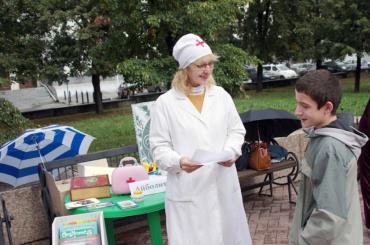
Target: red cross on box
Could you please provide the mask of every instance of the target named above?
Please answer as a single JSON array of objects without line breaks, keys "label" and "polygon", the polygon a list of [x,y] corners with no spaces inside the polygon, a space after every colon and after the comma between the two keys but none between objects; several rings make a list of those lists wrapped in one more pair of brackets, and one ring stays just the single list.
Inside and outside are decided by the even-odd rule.
[{"label": "red cross on box", "polygon": [[131,178],[133,177],[128,177],[130,178],[125,182],[130,183],[135,182],[135,179]]}]

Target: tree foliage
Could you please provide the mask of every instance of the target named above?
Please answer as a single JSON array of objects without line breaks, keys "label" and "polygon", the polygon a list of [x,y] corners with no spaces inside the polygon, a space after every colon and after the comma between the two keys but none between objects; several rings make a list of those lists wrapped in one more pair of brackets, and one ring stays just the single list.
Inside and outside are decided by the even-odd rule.
[{"label": "tree foliage", "polygon": [[138,14],[142,16],[141,25],[147,27],[147,32],[143,32],[142,39],[135,41],[148,43],[141,48],[147,51],[143,53],[137,53],[136,57],[123,61],[118,67],[118,71],[124,75],[126,82],[135,83],[140,83],[144,85],[155,83],[167,83],[167,88],[178,66],[172,57],[172,49],[178,38],[187,33],[194,33],[200,36],[209,43],[216,53],[221,56],[218,66],[215,70],[215,75],[216,81],[230,92],[235,94],[239,91],[239,87],[244,79],[246,79],[245,66],[247,60],[253,60],[249,54],[232,44],[235,40],[234,34],[237,27],[237,21],[242,13],[242,7],[250,1],[235,0],[209,1],[177,1],[170,0],[159,3],[157,1],[150,1],[137,3],[139,9],[146,9]]},{"label": "tree foliage", "polygon": [[17,81],[32,81],[41,80],[65,82],[68,76],[82,75],[91,75],[94,88],[94,97],[98,112],[102,112],[102,101],[100,89],[100,77],[110,76],[117,72],[122,73],[128,81],[146,84],[161,83],[169,83],[177,65],[171,57],[173,47],[178,38],[187,33],[199,34],[221,57],[220,62],[215,71],[215,76],[218,82],[232,93],[236,93],[241,82],[245,78],[244,69],[245,62],[258,63],[258,90],[262,90],[262,63],[281,61],[313,59],[319,66],[325,58],[339,58],[348,53],[369,51],[369,29],[370,3],[366,0],[277,0],[208,0],[150,0],[144,1],[96,0],[66,1],[44,0],[3,0],[0,10],[0,76],[9,80],[10,74],[15,75]]},{"label": "tree foliage", "polygon": [[333,13],[327,4],[327,0],[302,0],[295,2],[296,6],[291,13],[295,13],[295,24],[289,27],[294,31],[290,34],[296,42],[296,52],[292,52],[292,57],[298,60],[306,60],[310,59],[316,62],[318,67],[320,67],[322,62],[325,58],[329,58],[333,57],[332,49],[335,45],[329,34],[333,33],[332,24],[328,18]]},{"label": "tree foliage", "polygon": [[221,44],[215,46],[215,53],[220,56],[219,61],[215,69],[214,75],[217,83],[224,88],[233,95],[237,95],[240,91],[239,89],[242,84],[246,79],[245,65],[248,64],[257,63],[257,58],[250,56],[243,50],[230,44]]},{"label": "tree foliage", "polygon": [[126,60],[118,65],[118,71],[125,77],[125,82],[130,83],[137,83],[141,87],[149,86],[155,84],[162,84],[169,89],[170,85],[171,79],[176,70],[176,63],[172,57],[168,56],[162,58],[154,58],[149,60],[145,59],[137,59],[135,58]]},{"label": "tree foliage", "polygon": [[[363,52],[370,52],[370,2],[365,0],[352,1],[348,0],[330,0],[328,4],[334,13],[331,17],[331,21],[333,28],[333,34],[332,39],[339,43],[336,51],[339,56],[343,56],[347,54],[357,54],[357,62],[354,91],[359,93],[360,87],[361,59]],[[345,33],[345,36],[340,34]]]},{"label": "tree foliage", "polygon": [[[49,6],[48,10],[53,27],[49,33],[49,48],[45,54],[46,58],[47,68],[46,74],[49,80],[54,80],[64,81],[67,75],[76,75],[80,74],[91,75],[94,89],[94,98],[97,113],[103,112],[102,97],[100,89],[100,76],[106,77],[115,73],[116,65],[122,58],[119,41],[124,35],[120,30],[113,13],[116,13],[115,2],[107,0],[103,1],[93,0],[85,0],[81,1],[61,1]],[[69,74],[64,74],[64,67],[69,67]]]},{"label": "tree foliage", "polygon": [[245,14],[241,16],[240,23],[241,27],[239,31],[242,40],[241,45],[251,54],[260,59],[257,68],[257,82],[256,91],[262,91],[262,67],[260,63],[271,62],[276,51],[281,42],[279,34],[280,26],[280,21],[284,18],[280,18],[273,13],[277,11],[278,2],[269,0],[256,0],[245,6],[244,10]]},{"label": "tree foliage", "polygon": [[[326,59],[337,59],[344,58],[345,54],[361,53],[364,51],[369,51],[368,46],[369,34],[369,1],[363,0],[354,1],[348,0],[298,0],[296,1],[284,0],[275,1],[271,0],[255,0],[245,8],[245,14],[240,20],[241,25],[240,32],[242,39],[242,46],[251,54],[257,56],[263,63],[292,60],[297,61],[313,60],[320,69],[322,62]],[[257,91],[262,90],[262,71],[258,68],[257,77]],[[360,78],[360,63],[358,60],[358,69],[356,77]]]},{"label": "tree foliage", "polygon": [[19,82],[32,81],[35,83],[40,77],[39,76],[43,66],[43,58],[42,56],[46,41],[45,42],[44,35],[48,28],[48,21],[43,11],[43,5],[42,1],[20,0],[1,0],[0,17],[0,76],[10,80],[10,73],[14,79]]}]

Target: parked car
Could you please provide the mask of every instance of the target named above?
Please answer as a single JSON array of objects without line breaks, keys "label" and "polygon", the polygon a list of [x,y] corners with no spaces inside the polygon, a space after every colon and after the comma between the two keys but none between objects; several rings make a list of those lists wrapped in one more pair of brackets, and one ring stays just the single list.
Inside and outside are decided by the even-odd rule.
[{"label": "parked car", "polygon": [[344,70],[351,71],[355,71],[357,66],[357,64],[355,63],[350,62],[346,61],[342,62],[337,62],[342,68]]},{"label": "parked car", "polygon": [[287,79],[294,78],[298,77],[297,73],[293,70],[287,67],[286,65],[282,64],[265,64],[267,65],[263,65],[263,70],[266,71],[273,72],[274,74],[279,76],[279,78],[283,79]]},{"label": "parked car", "polygon": [[[257,69],[254,67],[247,67],[246,70],[248,74],[249,78],[250,81],[245,82],[247,83],[256,82],[257,80]],[[263,82],[266,81],[279,79],[279,76],[271,72],[263,70],[262,76],[262,80]]]},{"label": "parked car", "polygon": [[312,63],[295,63],[290,66],[290,68],[296,72],[299,76],[301,76],[305,74],[309,71],[314,70],[316,69],[316,65]]},{"label": "parked car", "polygon": [[136,92],[138,88],[138,83],[128,83],[124,82],[120,84],[120,85],[117,89],[118,98],[123,99],[123,98],[127,98],[135,94],[135,90]]},{"label": "parked car", "polygon": [[155,85],[150,85],[146,87],[147,91],[152,93],[156,92],[160,92],[165,91],[165,89],[163,85],[162,84],[158,85],[159,84],[153,84]]},{"label": "parked car", "polygon": [[[350,60],[345,60],[343,63],[353,68],[353,70],[356,70],[357,64],[357,60],[355,59],[348,59]],[[369,69],[369,62],[364,59],[361,59],[361,69]]]},{"label": "parked car", "polygon": [[327,61],[322,63],[322,69],[326,69],[331,72],[334,73],[346,73],[352,69],[348,66],[345,66],[343,62],[335,61]]},{"label": "parked car", "polygon": [[136,94],[149,93],[161,92],[165,90],[163,86],[161,85],[155,84],[153,85],[143,86],[138,83],[124,83],[126,82],[120,84],[120,85],[117,89],[118,98],[122,98],[121,99],[125,98],[129,98],[131,96]]}]

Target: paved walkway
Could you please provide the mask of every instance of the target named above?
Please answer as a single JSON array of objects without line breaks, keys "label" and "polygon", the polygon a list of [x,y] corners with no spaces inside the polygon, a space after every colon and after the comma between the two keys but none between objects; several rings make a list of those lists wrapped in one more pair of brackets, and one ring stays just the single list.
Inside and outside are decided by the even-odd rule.
[{"label": "paved walkway", "polygon": [[[256,194],[253,194],[246,197],[245,207],[248,218],[249,226],[253,241],[253,245],[266,245],[270,244],[281,245],[286,245],[288,242],[288,236],[293,216],[295,205],[288,202],[288,194],[287,187],[287,186],[274,188],[274,197],[264,196],[260,196]],[[139,228],[129,232],[123,232],[116,235],[116,245],[140,245],[151,244],[148,229],[144,227],[145,228]],[[364,245],[370,245],[370,238],[367,232],[364,230]],[[165,244],[168,244],[166,238],[165,225],[163,224],[162,228]],[[294,196],[295,201],[296,196]]]},{"label": "paved walkway", "polygon": [[[15,90],[6,90],[0,91],[0,98],[4,98],[13,104],[18,109],[22,112],[36,111],[37,110],[66,107],[70,106],[64,98],[65,94],[71,93],[71,105],[82,104],[82,100],[81,91],[83,94],[85,103],[87,103],[87,94],[88,94],[90,104],[93,100],[93,86],[91,81],[91,77],[78,77],[74,78],[69,78],[69,84],[64,83],[60,85],[54,82],[53,86],[55,93],[59,100],[59,102],[55,102],[48,92],[44,87],[38,87]],[[112,77],[101,80],[100,86],[103,98],[103,99],[108,100],[114,99],[118,97],[117,92],[118,87],[123,81],[122,75],[119,77]],[[78,103],[76,100],[76,92],[78,97]]]}]

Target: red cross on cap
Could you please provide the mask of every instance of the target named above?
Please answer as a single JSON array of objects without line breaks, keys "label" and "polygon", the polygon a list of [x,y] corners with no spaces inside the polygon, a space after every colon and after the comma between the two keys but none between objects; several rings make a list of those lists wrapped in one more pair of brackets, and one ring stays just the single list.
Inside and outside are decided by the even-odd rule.
[{"label": "red cross on cap", "polygon": [[205,42],[201,40],[200,42],[200,40],[196,40],[196,46],[200,46],[204,47]]}]

